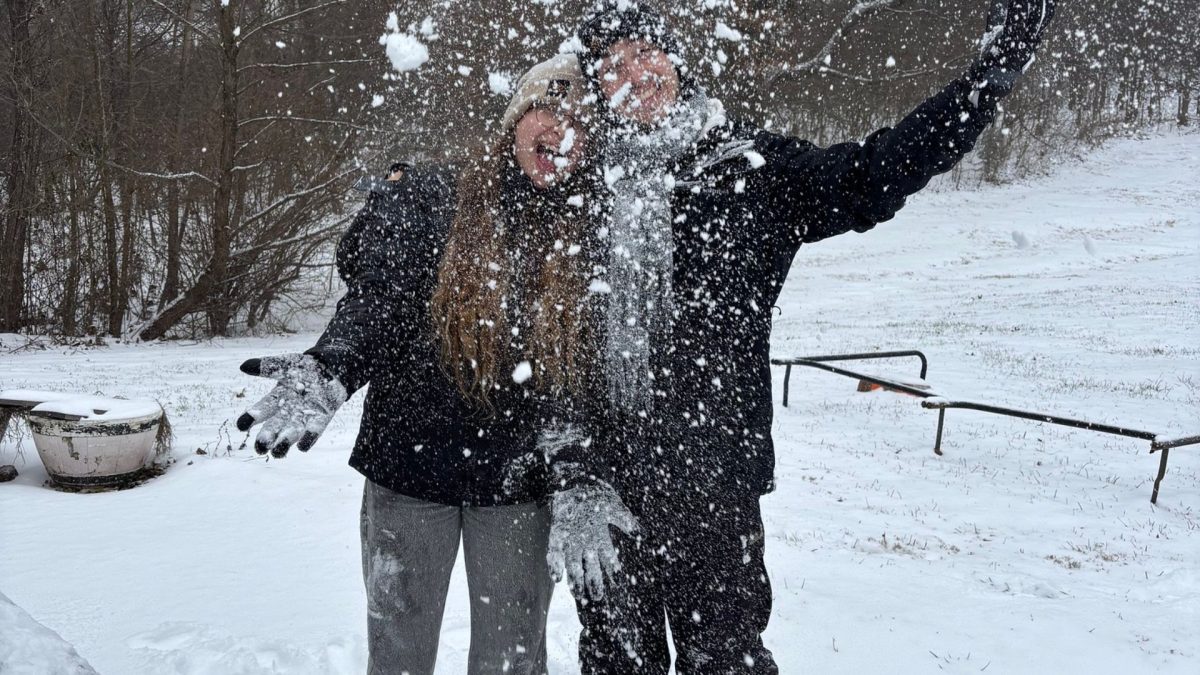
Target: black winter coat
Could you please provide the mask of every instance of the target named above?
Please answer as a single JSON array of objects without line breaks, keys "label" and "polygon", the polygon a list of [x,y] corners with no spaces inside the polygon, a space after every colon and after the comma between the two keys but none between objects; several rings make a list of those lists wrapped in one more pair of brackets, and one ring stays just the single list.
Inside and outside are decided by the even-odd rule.
[{"label": "black winter coat", "polygon": [[454,382],[442,372],[429,309],[440,259],[454,213],[454,187],[452,175],[434,170],[413,168],[398,184],[376,182],[368,201],[338,245],[337,268],[348,289],[317,345],[309,350],[351,393],[369,383],[364,412],[350,465],[378,485],[421,500],[459,506],[495,506],[537,501],[545,496],[544,464],[534,452],[533,416],[525,409],[526,395],[517,387],[498,396],[496,419],[482,419],[463,403]]},{"label": "black winter coat", "polygon": [[[654,505],[688,499],[702,506],[732,493],[761,495],[773,489],[774,460],[769,342],[772,310],[799,246],[850,231],[864,232],[890,218],[935,175],[947,171],[968,151],[995,114],[991,107],[978,108],[969,102],[970,83],[957,80],[917,108],[894,128],[880,130],[864,140],[824,148],[733,121],[709,131],[692,154],[673,168],[677,180],[673,198],[675,261],[673,288],[676,313],[671,333],[651,359],[659,386],[665,393],[650,416],[620,419],[612,406],[582,405],[586,441],[554,456],[553,477],[560,486],[600,479],[613,483],[636,514]],[[566,417],[581,418],[579,408]]]}]

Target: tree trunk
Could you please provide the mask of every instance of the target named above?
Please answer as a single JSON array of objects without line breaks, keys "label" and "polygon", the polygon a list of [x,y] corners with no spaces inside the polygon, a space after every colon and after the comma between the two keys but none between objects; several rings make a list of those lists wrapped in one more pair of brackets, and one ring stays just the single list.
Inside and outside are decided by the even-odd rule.
[{"label": "tree trunk", "polygon": [[121,208],[122,224],[119,281],[118,307],[123,331],[124,318],[129,312],[133,283],[134,256],[135,244],[135,213],[136,193],[132,187],[132,181],[127,177],[123,177],[121,190],[122,200]]},{"label": "tree trunk", "polygon": [[27,108],[33,95],[32,46],[29,35],[32,7],[30,0],[6,0],[10,29],[12,59],[10,77],[14,113],[6,190],[8,197],[0,223],[0,332],[15,332],[23,328],[22,313],[25,290],[24,256],[26,249],[32,211],[36,200],[36,176],[41,135],[30,119]]},{"label": "tree trunk", "polygon": [[213,203],[211,230],[212,253],[201,275],[189,289],[172,301],[139,333],[138,338],[144,340],[158,340],[187,315],[202,310],[206,311],[210,334],[220,336],[226,335],[233,315],[228,292],[230,272],[232,199],[237,176],[234,168],[239,126],[238,109],[238,71],[239,46],[235,34],[235,13],[231,7],[223,7],[217,12],[221,51],[220,115],[219,126],[221,138]]},{"label": "tree trunk", "polygon": [[81,243],[79,217],[80,192],[78,181],[79,161],[75,157],[68,165],[68,193],[66,201],[69,210],[68,219],[68,240],[67,244],[68,264],[67,274],[64,284],[64,294],[60,313],[64,336],[74,336],[78,334],[76,322],[80,276]]},{"label": "tree trunk", "polygon": [[1178,126],[1188,126],[1190,122],[1188,111],[1190,104],[1190,84],[1188,76],[1184,75],[1180,84],[1179,93],[1179,101],[1177,119]]},{"label": "tree trunk", "polygon": [[997,114],[991,128],[984,133],[980,150],[982,162],[982,180],[988,183],[999,184],[1001,170],[1004,164],[1005,146],[1004,137],[1001,132],[1004,124],[1005,111],[1001,110]]},{"label": "tree trunk", "polygon": [[226,336],[233,314],[232,300],[229,291],[231,240],[233,197],[237,176],[234,170],[239,124],[237,100],[239,79],[237,70],[239,46],[235,34],[235,13],[228,7],[219,12],[218,22],[222,49],[221,112],[220,125],[221,135],[217,181],[213,213],[212,232],[213,253],[211,267],[213,288],[207,311],[211,335]]},{"label": "tree trunk", "polygon": [[123,314],[120,302],[120,279],[118,239],[118,221],[111,177],[106,161],[102,156],[100,171],[102,186],[102,208],[104,227],[104,247],[106,267],[107,308],[107,334],[118,338],[121,334]]},{"label": "tree trunk", "polygon": [[[117,313],[119,325],[117,336],[123,333],[124,320],[129,310],[131,293],[135,242],[135,195],[134,182],[131,176],[122,173],[119,183],[121,199],[121,244],[118,277]],[[132,81],[134,73],[133,52],[133,11],[132,0],[127,0],[125,4],[125,71],[121,88],[122,110],[116,132],[118,144],[117,158],[120,163],[129,166],[128,150],[133,141],[133,135],[135,126]]]},{"label": "tree trunk", "polygon": [[[162,295],[158,308],[160,312],[165,305],[176,297],[179,291],[183,228],[187,217],[181,217],[180,182],[172,180],[168,185],[167,200],[168,223],[167,228],[167,253],[165,265],[165,278]],[[186,23],[181,23],[180,58],[177,74],[177,86],[174,110],[174,122],[171,143],[171,156],[169,165],[172,170],[180,170],[183,143],[182,139],[184,127],[183,105],[191,46],[191,27]],[[191,21],[191,3],[186,3],[184,10],[184,21]]]}]

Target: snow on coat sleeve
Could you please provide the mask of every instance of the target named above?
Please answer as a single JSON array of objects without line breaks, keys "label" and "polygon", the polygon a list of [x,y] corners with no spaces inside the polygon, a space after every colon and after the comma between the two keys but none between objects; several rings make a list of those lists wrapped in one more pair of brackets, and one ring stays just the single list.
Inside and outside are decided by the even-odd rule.
[{"label": "snow on coat sleeve", "polygon": [[547,466],[548,494],[596,482],[600,447],[595,443],[599,430],[598,419],[569,402],[543,400],[537,405],[538,425],[539,429],[537,446]]},{"label": "snow on coat sleeve", "polygon": [[578,487],[607,484],[622,494],[627,486],[631,465],[630,450],[642,451],[646,443],[640,439],[627,438],[621,431],[623,427],[632,434],[634,427],[616,420],[601,400],[578,396],[569,396],[562,399],[543,398],[537,405],[538,426],[539,430],[537,445],[547,466],[547,493],[551,494]]},{"label": "snow on coat sleeve", "polygon": [[403,358],[424,327],[419,325],[425,298],[417,290],[420,280],[436,269],[436,258],[426,255],[431,249],[423,239],[432,237],[439,241],[444,235],[435,225],[433,215],[451,207],[453,199],[443,177],[410,172],[405,185],[384,194],[373,192],[338,245],[336,262],[339,274],[348,290],[338,303],[336,311],[316,345],[306,352],[313,355],[352,392],[366,385],[375,373],[379,364]]},{"label": "snow on coat sleeve", "polygon": [[904,204],[907,197],[925,187],[933,177],[949,170],[973,148],[979,136],[996,115],[994,105],[973,105],[968,98],[973,88],[966,79],[958,79],[924,102],[893,127],[880,129],[861,141],[841,143],[822,149],[806,141],[760,131],[754,143],[763,158],[777,216],[773,222],[793,248],[850,231],[866,232],[878,223],[891,219]]}]

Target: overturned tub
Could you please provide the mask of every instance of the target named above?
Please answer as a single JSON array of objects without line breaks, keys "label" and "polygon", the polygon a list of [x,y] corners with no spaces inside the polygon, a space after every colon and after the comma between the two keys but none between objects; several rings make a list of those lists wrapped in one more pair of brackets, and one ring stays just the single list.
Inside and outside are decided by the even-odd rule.
[{"label": "overturned tub", "polygon": [[156,402],[85,396],[63,398],[38,404],[28,411],[27,418],[38,453],[52,481],[58,485],[71,488],[108,488],[135,485],[153,472],[156,458],[165,445],[164,411]]}]

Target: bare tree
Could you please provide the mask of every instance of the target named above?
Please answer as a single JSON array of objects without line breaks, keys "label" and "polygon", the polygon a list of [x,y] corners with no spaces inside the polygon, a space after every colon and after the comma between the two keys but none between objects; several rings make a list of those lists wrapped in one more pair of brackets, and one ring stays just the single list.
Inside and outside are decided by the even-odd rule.
[{"label": "bare tree", "polygon": [[[5,0],[0,6],[0,283],[0,330],[154,338],[178,335],[224,335],[260,328],[319,300],[304,288],[327,272],[333,242],[358,204],[345,191],[355,173],[376,172],[395,158],[454,163],[486,144],[518,74],[566,44],[592,0],[522,3],[500,0]],[[673,19],[694,79],[733,114],[824,144],[856,138],[893,121],[951,78],[961,76],[976,53],[988,3],[953,0],[663,0],[657,4]],[[1116,0],[1106,3],[1064,3],[1036,63],[957,176],[998,182],[1034,169],[1050,156],[1159,123],[1190,125],[1200,106],[1200,4],[1192,0]],[[378,41],[389,12],[430,50],[429,62],[413,72],[393,72]]]}]

